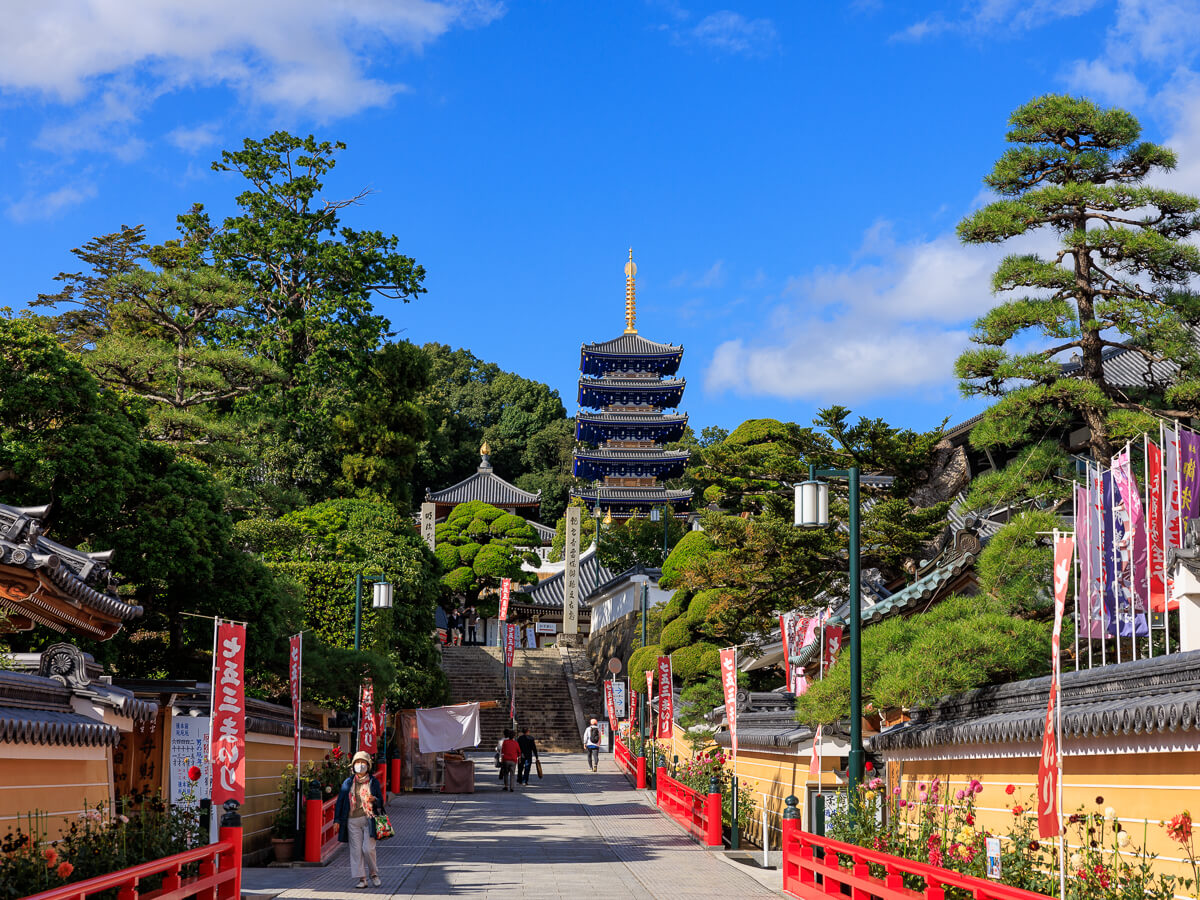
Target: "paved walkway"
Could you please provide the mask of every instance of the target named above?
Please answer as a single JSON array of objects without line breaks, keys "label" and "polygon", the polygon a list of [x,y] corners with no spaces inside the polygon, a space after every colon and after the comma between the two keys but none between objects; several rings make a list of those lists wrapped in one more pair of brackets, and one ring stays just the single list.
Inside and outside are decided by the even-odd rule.
[{"label": "paved walkway", "polygon": [[377,845],[382,887],[354,890],[344,851],[326,869],[246,869],[245,891],[259,896],[286,887],[279,897],[325,900],[360,897],[421,898],[470,896],[492,898],[585,898],[770,897],[779,895],[727,860],[699,846],[630,787],[608,757],[596,775],[586,770],[582,754],[543,754],[545,778],[512,794],[501,791],[489,757],[479,758],[474,795],[411,794],[392,799],[388,807],[398,836]]}]

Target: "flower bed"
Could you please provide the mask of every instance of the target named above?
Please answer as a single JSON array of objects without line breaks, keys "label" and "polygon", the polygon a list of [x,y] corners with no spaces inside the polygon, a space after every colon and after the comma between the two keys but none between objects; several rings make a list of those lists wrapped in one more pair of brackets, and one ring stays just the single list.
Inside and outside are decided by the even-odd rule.
[{"label": "flower bed", "polygon": [[[851,809],[834,810],[829,821],[829,835],[837,840],[978,877],[986,877],[986,839],[992,835],[977,825],[975,802],[984,785],[974,779],[964,788],[952,791],[937,778],[888,791],[882,778],[873,777],[860,786]],[[1181,855],[1191,863],[1195,879],[1181,878],[1154,871],[1155,855],[1144,849],[1150,825],[1143,825],[1138,840],[1122,823],[1116,811],[1097,796],[1094,809],[1081,808],[1066,819],[1068,849],[1066,891],[1067,900],[1168,900],[1177,895],[1193,896],[1200,881],[1190,818],[1186,812],[1159,826],[1182,847]],[[1001,838],[1001,883],[1053,896],[1059,895],[1059,841],[1055,838],[1042,841],[1037,836],[1036,803],[1032,797],[1017,796],[1016,787],[1006,786],[1013,826]],[[946,899],[968,898],[969,894],[947,888]],[[905,887],[917,888],[921,885],[906,880]]]}]

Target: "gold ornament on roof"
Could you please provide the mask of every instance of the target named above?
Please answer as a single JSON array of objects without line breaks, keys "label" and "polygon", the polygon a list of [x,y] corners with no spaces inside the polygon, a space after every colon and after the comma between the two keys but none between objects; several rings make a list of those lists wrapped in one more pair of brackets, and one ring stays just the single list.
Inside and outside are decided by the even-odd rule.
[{"label": "gold ornament on roof", "polygon": [[491,450],[486,440],[482,445],[480,449],[480,454],[486,456],[491,454]]},{"label": "gold ornament on roof", "polygon": [[629,248],[629,259],[624,268],[626,279],[626,288],[625,311],[626,321],[625,334],[636,334],[637,330],[635,326],[636,314],[635,279],[637,267],[633,260],[633,249]]}]

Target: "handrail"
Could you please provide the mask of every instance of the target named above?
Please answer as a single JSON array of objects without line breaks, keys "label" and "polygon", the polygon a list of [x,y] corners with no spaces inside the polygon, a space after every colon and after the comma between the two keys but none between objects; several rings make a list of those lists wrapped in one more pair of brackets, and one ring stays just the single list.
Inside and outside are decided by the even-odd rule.
[{"label": "handrail", "polygon": [[628,776],[636,778],[636,767],[633,760],[631,752],[628,748],[621,740],[619,736],[614,738],[614,759],[620,769]]},{"label": "handrail", "polygon": [[[115,872],[72,883],[30,896],[24,900],[85,900],[91,894],[117,889],[122,900],[178,900],[199,895],[218,900],[239,900],[241,887],[242,827],[221,827],[219,840],[214,843],[143,863]],[[143,894],[138,889],[139,881],[157,875],[163,875],[163,884],[159,889]],[[199,862],[198,875],[185,878],[181,875],[182,866]]]},{"label": "handrail", "polygon": [[[880,900],[914,900],[918,898],[941,900],[947,886],[966,890],[974,900],[1045,900],[1046,895],[966,875],[947,869],[846,843],[800,830],[798,819],[784,819],[782,861],[783,891],[805,900],[826,900],[831,896],[839,896],[843,887],[854,897],[876,897]],[[904,888],[904,875],[918,876],[926,882],[924,889]],[[881,866],[886,871],[883,878],[871,875],[869,865]],[[852,858],[849,866],[839,864],[837,853]],[[822,851],[822,858],[817,858],[816,850]]]},{"label": "handrail", "polygon": [[[305,819],[305,840],[304,861],[311,863],[322,863],[336,846],[338,831],[338,823],[333,819],[337,801],[335,797],[323,802],[320,798],[310,798],[306,800]],[[310,827],[310,823],[319,823],[319,827]]]},{"label": "handrail", "polygon": [[668,775],[665,767],[658,767],[656,774],[656,802],[659,808],[691,834],[707,846],[722,846],[722,798],[719,792],[701,794]]}]

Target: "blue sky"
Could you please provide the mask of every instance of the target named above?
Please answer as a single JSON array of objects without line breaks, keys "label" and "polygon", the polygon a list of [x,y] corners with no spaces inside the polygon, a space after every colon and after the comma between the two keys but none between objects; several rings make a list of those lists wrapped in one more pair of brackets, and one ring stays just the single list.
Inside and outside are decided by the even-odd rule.
[{"label": "blue sky", "polygon": [[207,166],[222,150],[282,128],[348,144],[327,186],[331,198],[373,192],[345,221],[399,234],[402,248],[426,267],[428,293],[409,305],[380,305],[405,338],[450,343],[557,388],[573,414],[579,343],[613,337],[623,329],[623,263],[631,245],[638,263],[639,330],[648,338],[685,344],[686,407],[696,428],[764,416],[807,422],[820,405],[835,402],[915,428],[968,417],[978,408],[959,397],[950,369],[974,317],[991,303],[987,276],[1004,250],[960,247],[952,233],[958,218],[986,199],[980,180],[1002,149],[1007,114],[1040,93],[1072,91],[1133,109],[1151,139],[1168,141],[1180,154],[1180,167],[1166,182],[1200,193],[1200,3],[1132,0],[987,0],[977,3],[718,3],[440,0],[208,0],[200,4],[161,0],[49,0],[8,14],[0,47],[0,304],[19,308],[73,263],[69,249],[123,224],[145,223],[153,241],[171,237],[175,215],[200,201],[222,216],[240,185]]}]

